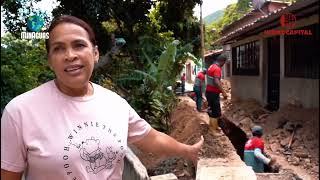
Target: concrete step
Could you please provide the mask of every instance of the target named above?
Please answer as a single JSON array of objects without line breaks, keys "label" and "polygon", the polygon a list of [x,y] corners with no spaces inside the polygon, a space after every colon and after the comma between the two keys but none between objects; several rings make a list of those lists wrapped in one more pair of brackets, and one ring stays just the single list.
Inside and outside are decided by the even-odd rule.
[{"label": "concrete step", "polygon": [[201,159],[198,163],[197,167],[196,180],[257,180],[257,178],[254,172],[251,167],[247,166],[240,162],[236,160],[237,161],[226,161],[214,159],[207,159],[201,163]]},{"label": "concrete step", "polygon": [[151,176],[151,178],[150,176],[151,180],[178,180],[178,178],[172,173],[168,174],[161,175],[155,176]]},{"label": "concrete step", "polygon": [[257,180],[257,178],[254,172],[251,167],[245,166],[232,167],[224,166],[215,166],[211,167],[206,167],[201,169],[197,174],[196,180]]},{"label": "concrete step", "polygon": [[258,180],[288,180],[297,179],[295,175],[291,173],[284,173],[286,174],[278,173],[256,173],[257,179]]}]

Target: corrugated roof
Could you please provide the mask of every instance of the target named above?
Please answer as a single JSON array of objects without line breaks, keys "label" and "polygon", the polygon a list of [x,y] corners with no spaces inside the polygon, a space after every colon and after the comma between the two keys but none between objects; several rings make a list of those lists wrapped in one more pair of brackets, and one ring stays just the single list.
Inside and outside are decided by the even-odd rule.
[{"label": "corrugated roof", "polygon": [[[235,24],[240,23],[241,23],[241,21],[249,17],[249,16],[258,15],[258,13],[261,17],[263,15],[261,11],[257,9],[252,9],[251,11],[246,13],[242,18],[224,27],[222,31],[221,30],[222,34],[229,29],[231,29]],[[280,4],[284,6],[287,6],[291,3],[287,2],[284,2],[276,0],[266,0],[266,1],[261,8],[262,9],[266,8],[266,6],[267,6],[271,3],[275,3]]]},{"label": "corrugated roof", "polygon": [[207,51],[205,55],[203,56],[206,57],[207,57],[212,55],[221,53],[223,50],[224,49],[221,49],[217,50]]},{"label": "corrugated roof", "polygon": [[[236,34],[240,34],[239,35],[246,30],[247,30],[251,29],[254,25],[258,25],[258,23],[260,23],[258,27],[263,25],[269,22],[268,20],[270,20],[270,21],[283,14],[286,13],[290,12],[297,9],[301,9],[310,5],[317,2],[317,0],[305,0],[294,3],[286,7],[280,8],[267,14],[260,17],[251,23],[245,25],[225,35],[219,39],[215,42],[213,44],[219,43],[220,42],[224,42],[228,38]],[[241,20],[240,18],[239,22]]]}]

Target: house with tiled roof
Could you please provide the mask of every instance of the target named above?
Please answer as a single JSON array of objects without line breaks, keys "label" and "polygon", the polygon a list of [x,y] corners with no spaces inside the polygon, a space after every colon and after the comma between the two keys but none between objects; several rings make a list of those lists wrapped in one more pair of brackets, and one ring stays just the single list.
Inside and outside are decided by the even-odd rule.
[{"label": "house with tiled roof", "polygon": [[318,0],[301,0],[292,4],[275,1],[267,1],[259,8],[252,11],[239,20],[227,26],[222,30],[220,38],[214,43],[223,45],[224,53],[229,54],[231,61],[231,75],[230,79],[232,90],[232,97],[243,99],[253,98],[272,110],[276,110],[283,105],[294,102],[299,104],[306,108],[319,108],[319,63],[320,59],[319,40],[319,4]]},{"label": "house with tiled roof", "polygon": [[[218,49],[216,50],[211,50],[207,51],[204,55],[205,60],[204,63],[204,67],[207,69],[217,60],[218,56],[222,54],[224,52],[223,49]],[[223,67],[222,68],[222,79],[230,80],[229,79],[231,75],[231,71],[230,73],[231,68],[230,65],[231,67],[230,61],[227,61]]]}]

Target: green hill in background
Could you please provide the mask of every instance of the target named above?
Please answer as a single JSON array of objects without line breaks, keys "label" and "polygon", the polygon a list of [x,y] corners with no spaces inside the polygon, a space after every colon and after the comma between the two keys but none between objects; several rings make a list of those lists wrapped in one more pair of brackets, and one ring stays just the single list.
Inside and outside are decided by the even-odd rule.
[{"label": "green hill in background", "polygon": [[223,17],[224,10],[223,12],[223,10],[220,10],[216,11],[209,15],[205,17],[204,18],[204,23],[206,24],[210,24],[216,21],[217,21]]}]

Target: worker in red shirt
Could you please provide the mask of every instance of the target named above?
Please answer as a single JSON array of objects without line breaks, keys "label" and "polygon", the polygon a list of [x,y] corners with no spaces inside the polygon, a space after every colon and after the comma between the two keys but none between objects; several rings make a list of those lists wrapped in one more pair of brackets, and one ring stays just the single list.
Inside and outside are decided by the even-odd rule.
[{"label": "worker in red shirt", "polygon": [[261,126],[260,126],[255,125],[252,129],[252,133],[253,137],[248,140],[245,145],[244,152],[244,161],[247,166],[251,166],[255,173],[264,173],[264,166],[265,164],[269,166],[271,166],[275,164],[276,160],[275,158],[267,158],[264,154],[264,142],[262,138],[263,132],[263,130]]},{"label": "worker in red shirt", "polygon": [[201,112],[202,102],[202,94],[204,89],[203,84],[204,86],[205,82],[206,69],[203,69],[205,70],[199,72],[196,77],[195,79],[195,83],[193,89],[196,95],[196,103],[197,111]]},{"label": "worker in red shirt", "polygon": [[181,77],[181,89],[182,95],[184,95],[185,89],[185,87],[186,75],[184,72],[183,75]]},{"label": "worker in red shirt", "polygon": [[221,92],[223,96],[226,100],[227,99],[227,95],[223,88],[222,89],[221,76],[221,69],[225,63],[227,59],[225,55],[221,54],[213,64],[208,68],[207,73],[207,77],[206,96],[209,108],[208,113],[210,117],[210,128],[213,132],[214,133],[219,132],[218,121],[218,119],[221,115],[220,98],[220,94]]}]

